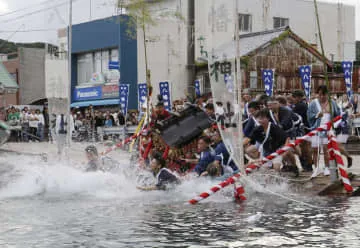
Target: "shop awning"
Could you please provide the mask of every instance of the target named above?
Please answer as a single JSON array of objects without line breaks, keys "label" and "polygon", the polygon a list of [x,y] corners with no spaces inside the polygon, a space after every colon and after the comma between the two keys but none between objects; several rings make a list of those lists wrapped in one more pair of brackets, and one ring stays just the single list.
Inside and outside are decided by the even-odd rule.
[{"label": "shop awning", "polygon": [[99,100],[87,101],[75,102],[70,105],[72,107],[88,107],[90,105],[96,106],[113,105],[119,105],[119,99],[108,99],[104,100]]}]

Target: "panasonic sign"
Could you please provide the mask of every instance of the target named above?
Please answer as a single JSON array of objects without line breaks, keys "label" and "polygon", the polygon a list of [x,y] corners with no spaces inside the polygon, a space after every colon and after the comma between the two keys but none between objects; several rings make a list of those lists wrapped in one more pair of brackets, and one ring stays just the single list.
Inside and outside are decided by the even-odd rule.
[{"label": "panasonic sign", "polygon": [[82,92],[78,91],[77,93],[77,97],[80,98],[86,98],[93,97],[97,97],[99,96],[99,92],[98,91]]},{"label": "panasonic sign", "polygon": [[73,95],[75,101],[88,100],[92,100],[101,99],[102,97],[102,87],[100,86],[96,86],[98,87],[79,88],[76,89]]}]

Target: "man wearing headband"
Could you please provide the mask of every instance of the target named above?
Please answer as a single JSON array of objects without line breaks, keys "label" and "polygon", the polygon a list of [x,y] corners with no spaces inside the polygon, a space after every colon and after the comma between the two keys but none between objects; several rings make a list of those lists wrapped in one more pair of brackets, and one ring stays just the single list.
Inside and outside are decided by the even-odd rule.
[{"label": "man wearing headband", "polygon": [[296,126],[301,124],[301,120],[298,115],[295,114],[290,110],[284,107],[281,107],[278,100],[275,98],[270,98],[267,102],[267,106],[269,109],[272,123],[279,126],[280,127],[285,131],[290,138],[295,138],[296,136]]},{"label": "man wearing headband", "polygon": [[155,153],[152,160],[150,164],[151,170],[157,181],[155,185],[150,186],[146,187],[138,186],[137,188],[141,190],[147,191],[158,190],[166,190],[170,183],[171,184],[178,184],[180,183],[180,179],[173,173],[168,169],[166,167],[166,161],[161,157],[163,156],[159,153]]},{"label": "man wearing headband", "polygon": [[[261,158],[269,155],[286,144],[289,140],[285,132],[278,126],[274,124],[270,121],[271,117],[268,109],[262,109],[257,113],[256,118],[260,125],[255,128],[249,138],[245,138],[244,143],[245,146],[258,144],[258,149],[260,153]],[[281,169],[281,161],[274,160],[276,161],[272,161],[272,166],[277,169]]]}]

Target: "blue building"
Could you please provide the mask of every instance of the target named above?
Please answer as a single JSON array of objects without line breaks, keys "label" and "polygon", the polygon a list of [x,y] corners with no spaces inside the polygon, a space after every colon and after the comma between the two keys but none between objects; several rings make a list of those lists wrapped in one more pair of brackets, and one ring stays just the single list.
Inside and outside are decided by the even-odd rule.
[{"label": "blue building", "polygon": [[128,103],[129,109],[137,109],[137,77],[138,73],[137,64],[137,47],[136,30],[130,32],[135,35],[129,35],[130,26],[128,16],[118,16],[79,24],[73,26],[72,41],[72,73],[71,88],[72,92],[71,107],[86,107],[91,104],[94,106],[119,105],[119,84],[130,84],[129,102]]}]

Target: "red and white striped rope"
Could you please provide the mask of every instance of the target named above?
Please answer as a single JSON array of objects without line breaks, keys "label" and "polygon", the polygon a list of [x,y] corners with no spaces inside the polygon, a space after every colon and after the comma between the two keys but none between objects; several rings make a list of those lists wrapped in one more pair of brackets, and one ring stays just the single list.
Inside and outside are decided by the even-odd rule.
[{"label": "red and white striped rope", "polygon": [[333,122],[336,122],[342,118],[341,116],[338,116],[331,122],[326,123],[326,124],[319,127],[305,135],[301,137],[296,139],[295,141],[290,143],[279,149],[275,152],[271,154],[264,158],[260,161],[255,164],[250,164],[246,169],[246,174],[250,174],[251,173],[255,170],[259,168],[264,164],[272,160],[288,151],[293,149],[298,145],[307,140],[309,140],[319,132],[326,131],[330,130]]},{"label": "red and white striped rope", "polygon": [[[343,117],[339,116],[335,118],[334,117],[333,121],[319,127],[305,135],[297,139],[293,142],[280,149],[263,159],[257,164],[253,164],[249,165],[246,169],[246,174],[250,174],[253,171],[257,169],[262,165],[270,161],[284,153],[289,150],[294,148],[298,145],[306,140],[308,140],[319,132],[323,131],[327,131],[331,129],[332,123],[338,121]],[[234,184],[236,180],[237,180],[243,175],[240,173],[238,173],[217,185],[213,187],[208,191],[201,193],[199,196],[195,197],[188,202],[191,204],[196,204],[201,201],[216,193],[221,189],[226,187],[231,184]]]},{"label": "red and white striped rope", "polygon": [[237,187],[234,183],[234,196],[235,200],[240,201],[245,201],[246,199],[245,195],[244,197],[245,192],[244,188],[240,183]]},{"label": "red and white striped rope", "polygon": [[329,138],[328,149],[330,157],[330,160],[335,160],[336,163],[339,171],[339,176],[343,183],[345,190],[350,193],[353,192],[353,187],[352,187],[347,173],[344,164],[336,138],[333,134],[330,134],[328,138]]},{"label": "red and white striped rope", "polygon": [[143,132],[147,130],[143,130],[127,138],[121,142],[120,142],[116,144],[111,147],[110,147],[100,154],[103,156],[115,150],[116,149],[120,148],[126,144],[129,143],[134,140],[138,138],[142,133]]},{"label": "red and white striped rope", "polygon": [[214,194],[220,190],[228,186],[233,184],[241,177],[241,173],[236,173],[238,174],[235,174],[229,178],[222,182],[217,185],[213,186],[209,191],[204,192],[190,200],[189,199],[189,203],[194,205],[203,200]]}]

